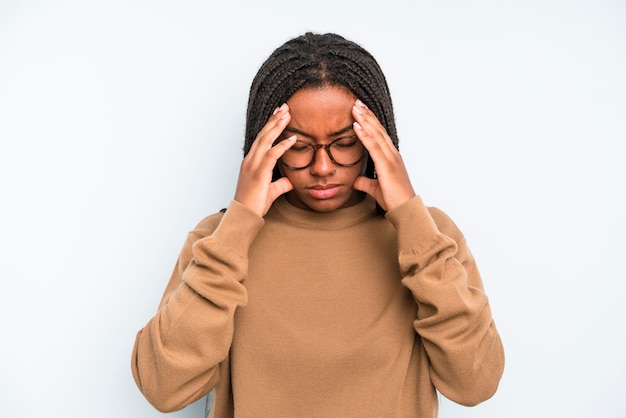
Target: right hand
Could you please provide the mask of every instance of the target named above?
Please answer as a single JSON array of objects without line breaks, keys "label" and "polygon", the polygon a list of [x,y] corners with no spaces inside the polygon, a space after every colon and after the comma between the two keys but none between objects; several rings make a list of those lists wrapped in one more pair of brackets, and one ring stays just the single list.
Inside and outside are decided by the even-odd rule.
[{"label": "right hand", "polygon": [[296,136],[294,135],[273,146],[273,144],[286,127],[290,120],[288,104],[284,104],[277,109],[255,138],[249,152],[243,160],[241,166],[234,199],[261,217],[266,214],[274,201],[283,194],[293,189],[291,182],[285,176],[273,182],[272,181],[273,170],[278,160],[295,142]]}]

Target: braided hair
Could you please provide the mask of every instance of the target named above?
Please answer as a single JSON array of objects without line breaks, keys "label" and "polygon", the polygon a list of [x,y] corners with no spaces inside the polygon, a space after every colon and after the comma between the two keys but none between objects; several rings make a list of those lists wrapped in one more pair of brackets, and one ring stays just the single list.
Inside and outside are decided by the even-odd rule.
[{"label": "braided hair", "polygon": [[[391,98],[386,79],[378,63],[370,53],[355,43],[333,33],[319,34],[308,32],[285,43],[274,51],[262,65],[254,78],[250,89],[246,120],[244,156],[248,153],[258,133],[268,121],[274,109],[284,103],[297,91],[303,88],[321,88],[327,86],[336,86],[346,88],[369,107],[385,128],[397,149],[398,141]],[[369,157],[365,175],[371,178],[376,177],[373,161]],[[274,169],[274,180],[280,177],[279,171]]]}]

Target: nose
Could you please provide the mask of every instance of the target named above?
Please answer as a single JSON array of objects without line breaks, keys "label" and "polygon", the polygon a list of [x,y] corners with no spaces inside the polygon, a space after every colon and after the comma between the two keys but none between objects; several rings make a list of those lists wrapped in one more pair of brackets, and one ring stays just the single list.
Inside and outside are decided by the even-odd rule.
[{"label": "nose", "polygon": [[336,167],[330,158],[326,149],[322,148],[318,148],[316,152],[313,163],[311,164],[310,169],[311,174],[322,177],[327,176],[331,174],[335,171]]}]

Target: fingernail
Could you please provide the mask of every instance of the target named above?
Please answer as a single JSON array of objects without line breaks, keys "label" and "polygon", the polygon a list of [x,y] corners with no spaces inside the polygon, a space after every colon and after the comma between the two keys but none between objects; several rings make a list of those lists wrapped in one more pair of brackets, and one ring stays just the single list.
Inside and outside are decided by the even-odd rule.
[{"label": "fingernail", "polygon": [[278,112],[283,111],[285,110],[287,106],[286,103],[284,103],[279,107],[278,107],[274,110],[273,115],[276,115]]},{"label": "fingernail", "polygon": [[356,106],[353,106],[354,111],[358,114],[361,114],[362,116],[363,113],[359,107],[355,105]]},{"label": "fingernail", "polygon": [[357,122],[355,121],[353,124],[354,127],[359,130],[362,130],[362,126]]},{"label": "fingernail", "polygon": [[367,106],[359,99],[356,100],[357,105],[359,105],[359,106],[367,109]]}]

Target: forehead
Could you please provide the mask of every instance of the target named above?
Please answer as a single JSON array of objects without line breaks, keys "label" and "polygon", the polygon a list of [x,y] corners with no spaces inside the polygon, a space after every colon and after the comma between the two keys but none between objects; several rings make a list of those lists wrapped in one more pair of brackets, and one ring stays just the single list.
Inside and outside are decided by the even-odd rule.
[{"label": "forehead", "polygon": [[356,98],[347,88],[332,86],[318,88],[308,88],[302,89],[293,94],[287,101],[291,117],[287,130],[291,128],[308,134],[312,137],[324,137],[350,126],[354,121],[352,114],[352,108]]},{"label": "forehead", "polygon": [[302,105],[307,103],[319,106],[333,106],[345,102],[351,102],[352,105],[356,98],[352,92],[343,86],[339,86],[329,85],[330,86],[314,87],[305,87],[295,92],[287,101],[287,103]]}]

